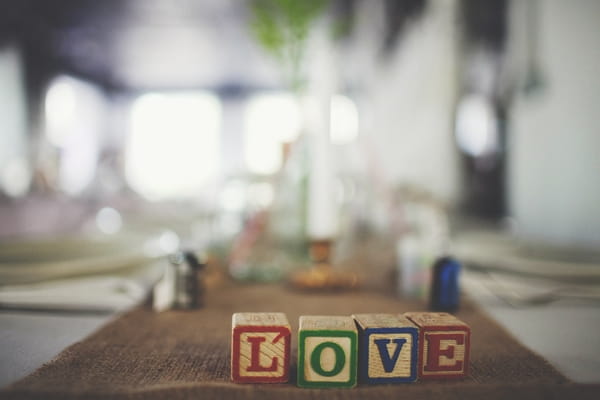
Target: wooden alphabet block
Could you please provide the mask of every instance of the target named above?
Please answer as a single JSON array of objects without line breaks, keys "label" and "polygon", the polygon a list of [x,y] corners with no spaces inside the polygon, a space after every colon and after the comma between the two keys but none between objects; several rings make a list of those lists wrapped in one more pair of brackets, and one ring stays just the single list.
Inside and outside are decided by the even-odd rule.
[{"label": "wooden alphabet block", "polygon": [[357,330],[352,318],[348,316],[301,316],[299,323],[298,370],[297,386],[308,388],[345,387],[355,387],[357,378],[357,343],[358,339]]},{"label": "wooden alphabet block", "polygon": [[420,333],[419,341],[420,345],[419,352],[419,379],[435,379],[458,378],[467,377],[469,366],[470,338],[470,330],[469,326],[452,315],[447,313],[425,312],[410,312],[403,314],[419,327]]},{"label": "wooden alphabet block", "polygon": [[357,324],[359,333],[359,378],[361,382],[373,384],[378,383],[389,383],[414,382],[417,378],[418,345],[419,331],[415,324],[405,317],[391,314],[358,314],[353,316]]},{"label": "wooden alphabet block", "polygon": [[231,371],[231,379],[238,383],[274,383],[287,382],[289,378],[289,371],[291,340],[291,328],[284,313],[235,313],[232,317]]}]

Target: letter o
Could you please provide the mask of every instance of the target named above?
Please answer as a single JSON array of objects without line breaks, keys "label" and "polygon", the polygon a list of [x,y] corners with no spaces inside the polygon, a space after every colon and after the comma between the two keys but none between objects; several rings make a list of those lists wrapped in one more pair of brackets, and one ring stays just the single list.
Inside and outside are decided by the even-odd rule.
[{"label": "letter o", "polygon": [[[320,375],[327,377],[331,377],[336,375],[340,373],[343,368],[345,364],[345,355],[344,351],[341,346],[336,343],[332,342],[323,342],[316,346],[313,351],[310,358],[310,363],[313,370]],[[327,371],[322,368],[321,363],[321,357],[322,353],[326,348],[330,348],[334,351],[335,355],[335,362],[334,366],[331,370]]]}]

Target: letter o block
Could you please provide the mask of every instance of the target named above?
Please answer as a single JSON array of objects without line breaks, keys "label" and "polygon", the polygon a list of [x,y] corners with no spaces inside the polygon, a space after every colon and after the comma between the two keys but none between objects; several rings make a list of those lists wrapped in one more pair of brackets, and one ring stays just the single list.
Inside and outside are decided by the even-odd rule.
[{"label": "letter o block", "polygon": [[419,380],[461,378],[468,376],[470,344],[470,330],[469,326],[452,315],[447,313],[423,312],[412,312],[403,314],[420,328],[420,342],[419,366]]},{"label": "letter o block", "polygon": [[286,316],[282,313],[235,313],[232,318],[231,372],[231,379],[238,383],[280,383],[289,381],[289,370],[291,335],[291,330]]},{"label": "letter o block", "polygon": [[316,388],[354,387],[356,383],[357,365],[357,331],[352,317],[306,316],[300,317],[298,356],[298,376],[297,383],[299,387]]}]

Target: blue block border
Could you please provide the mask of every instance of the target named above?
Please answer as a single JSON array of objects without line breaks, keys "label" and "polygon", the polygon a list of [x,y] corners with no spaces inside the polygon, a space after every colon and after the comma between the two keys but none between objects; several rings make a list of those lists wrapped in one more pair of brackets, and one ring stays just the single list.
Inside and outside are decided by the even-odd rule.
[{"label": "blue block border", "polygon": [[[419,336],[419,332],[418,328],[412,327],[386,328],[369,328],[362,330],[359,325],[359,382],[363,383],[374,384],[401,383],[408,383],[415,382],[418,376],[418,372],[417,368],[418,364]],[[407,333],[411,334],[413,341],[411,353],[410,377],[394,377],[386,378],[384,377],[372,378],[368,376],[368,354],[369,336],[375,333],[383,334],[400,333]]]}]

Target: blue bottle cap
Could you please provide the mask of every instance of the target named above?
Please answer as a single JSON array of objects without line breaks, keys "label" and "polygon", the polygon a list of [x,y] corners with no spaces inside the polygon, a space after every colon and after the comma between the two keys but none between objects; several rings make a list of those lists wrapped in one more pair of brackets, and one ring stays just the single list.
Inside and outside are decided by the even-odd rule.
[{"label": "blue bottle cap", "polygon": [[459,280],[459,275],[461,267],[460,263],[451,257],[445,256],[437,260],[433,266],[430,296],[430,309],[434,311],[455,312],[459,307],[459,299],[460,295]]}]

